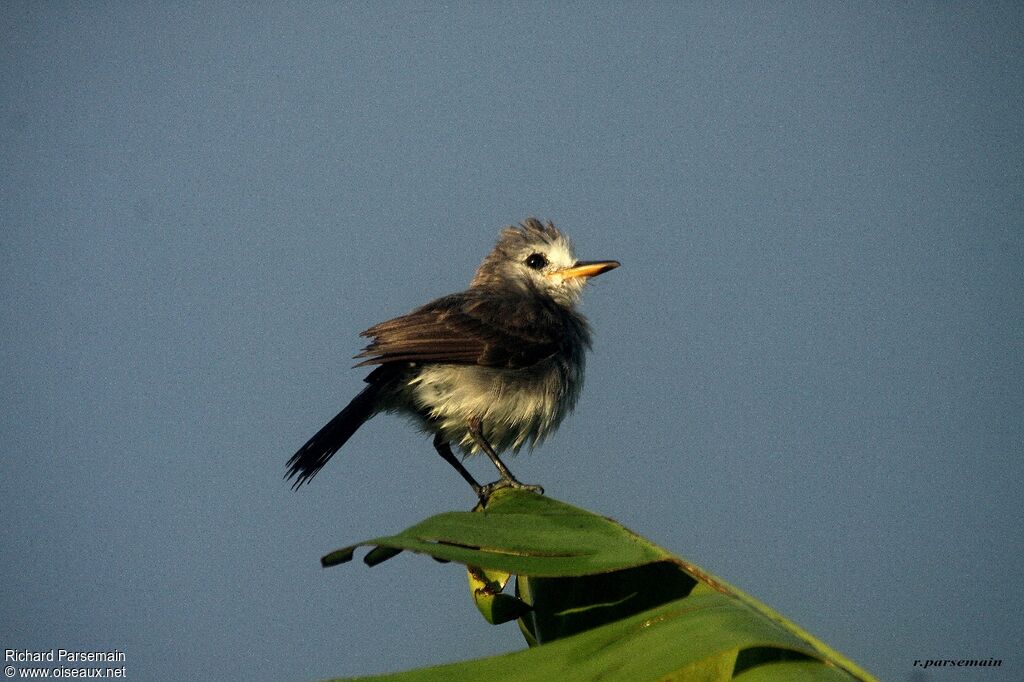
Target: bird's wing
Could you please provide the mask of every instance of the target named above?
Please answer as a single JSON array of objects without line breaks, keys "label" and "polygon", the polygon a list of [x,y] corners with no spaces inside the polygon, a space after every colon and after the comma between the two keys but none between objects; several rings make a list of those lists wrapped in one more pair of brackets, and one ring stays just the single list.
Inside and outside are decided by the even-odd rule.
[{"label": "bird's wing", "polygon": [[470,291],[440,298],[408,314],[375,325],[361,334],[372,340],[356,358],[365,358],[357,366],[403,362],[428,362],[477,365],[506,368],[528,367],[558,351],[563,337],[562,324],[552,311],[525,304],[521,297]]}]

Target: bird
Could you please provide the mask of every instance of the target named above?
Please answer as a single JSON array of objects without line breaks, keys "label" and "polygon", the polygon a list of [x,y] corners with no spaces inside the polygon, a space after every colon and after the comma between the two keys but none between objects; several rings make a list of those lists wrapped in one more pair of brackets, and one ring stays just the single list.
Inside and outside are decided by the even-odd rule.
[{"label": "bird", "polygon": [[[576,404],[584,381],[585,353],[591,347],[591,332],[586,318],[575,309],[586,281],[621,265],[616,260],[578,261],[569,240],[552,223],[530,218],[502,230],[494,248],[483,260],[466,290],[441,297],[404,315],[379,323],[360,334],[370,342],[353,359],[360,360],[354,367],[374,367],[365,378],[366,387],[288,459],[285,477],[295,490],[310,482],[363,423],[381,412],[409,416],[420,429],[433,436],[434,449],[468,483],[483,502],[497,489],[509,487],[543,494],[543,486],[520,483],[500,458],[500,452],[517,453],[525,444],[533,449],[555,430]],[[490,459],[501,478],[484,486],[478,483],[452,451],[453,444],[465,456],[483,453]]]}]

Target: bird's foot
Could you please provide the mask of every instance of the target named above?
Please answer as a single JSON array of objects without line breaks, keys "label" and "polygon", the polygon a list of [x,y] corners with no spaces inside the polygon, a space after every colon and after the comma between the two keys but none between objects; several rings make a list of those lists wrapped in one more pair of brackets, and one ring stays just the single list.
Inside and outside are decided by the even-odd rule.
[{"label": "bird's foot", "polygon": [[505,488],[512,488],[543,495],[545,489],[539,485],[525,484],[513,478],[509,479],[503,479],[479,487],[476,492],[481,501],[486,501],[495,491]]}]

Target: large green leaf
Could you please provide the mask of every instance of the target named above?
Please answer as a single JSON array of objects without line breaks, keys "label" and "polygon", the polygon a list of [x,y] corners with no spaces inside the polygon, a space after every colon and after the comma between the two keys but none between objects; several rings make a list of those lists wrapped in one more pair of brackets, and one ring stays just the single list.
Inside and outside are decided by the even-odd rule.
[{"label": "large green leaf", "polygon": [[[771,671],[807,680],[874,679],[851,662],[758,601],[608,519],[547,497],[515,490],[499,490],[485,506],[470,512],[452,512],[434,516],[396,535],[379,538],[338,550],[322,558],[325,566],[350,561],[358,545],[374,545],[364,560],[372,566],[404,550],[426,553],[441,561],[456,561],[467,566],[472,597],[488,622],[499,623],[516,618],[531,649],[496,657],[366,679],[413,680],[485,679],[490,680],[688,680],[771,679]],[[516,575],[516,596],[503,592],[512,574]]]},{"label": "large green leaf", "polygon": [[[806,675],[798,679],[829,680],[857,679],[838,668],[820,661],[813,650],[798,638],[781,633],[769,620],[755,618],[725,595],[712,593],[673,601],[660,607],[553,643],[506,655],[364,679],[377,680],[436,682],[443,680],[487,680],[495,682],[521,680],[626,680],[633,681],[670,679],[687,680],[727,680],[731,678],[739,651],[782,647],[794,659],[799,658]],[[760,667],[765,668],[782,664],[771,663]],[[749,674],[760,668],[755,667],[742,674]]]},{"label": "large green leaf", "polygon": [[436,558],[521,575],[558,577],[586,575],[612,571],[661,560],[672,560],[672,555],[610,520],[547,497],[512,489],[501,489],[491,497],[486,507],[473,512],[447,512],[429,518],[396,535],[372,539],[333,552],[322,558],[324,567],[345,562],[352,558],[354,550],[361,545],[377,546],[365,559],[371,566],[394,555],[396,550],[408,550],[428,554]]}]

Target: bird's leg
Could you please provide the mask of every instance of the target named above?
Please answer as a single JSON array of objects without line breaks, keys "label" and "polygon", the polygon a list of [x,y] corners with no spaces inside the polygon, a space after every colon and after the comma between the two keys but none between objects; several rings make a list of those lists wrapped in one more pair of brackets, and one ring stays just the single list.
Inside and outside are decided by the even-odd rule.
[{"label": "bird's leg", "polygon": [[481,486],[456,457],[453,453],[447,440],[443,437],[441,433],[437,433],[434,438],[433,445],[442,458],[454,468],[470,485],[478,497],[484,497],[483,486]]},{"label": "bird's leg", "polygon": [[482,430],[482,421],[475,417],[469,420],[469,433],[478,447],[485,452],[499,472],[502,480],[483,486],[482,497],[488,495],[495,490],[504,487],[510,487],[543,494],[544,490],[541,486],[524,484],[517,480],[502,461],[484,436]]}]

